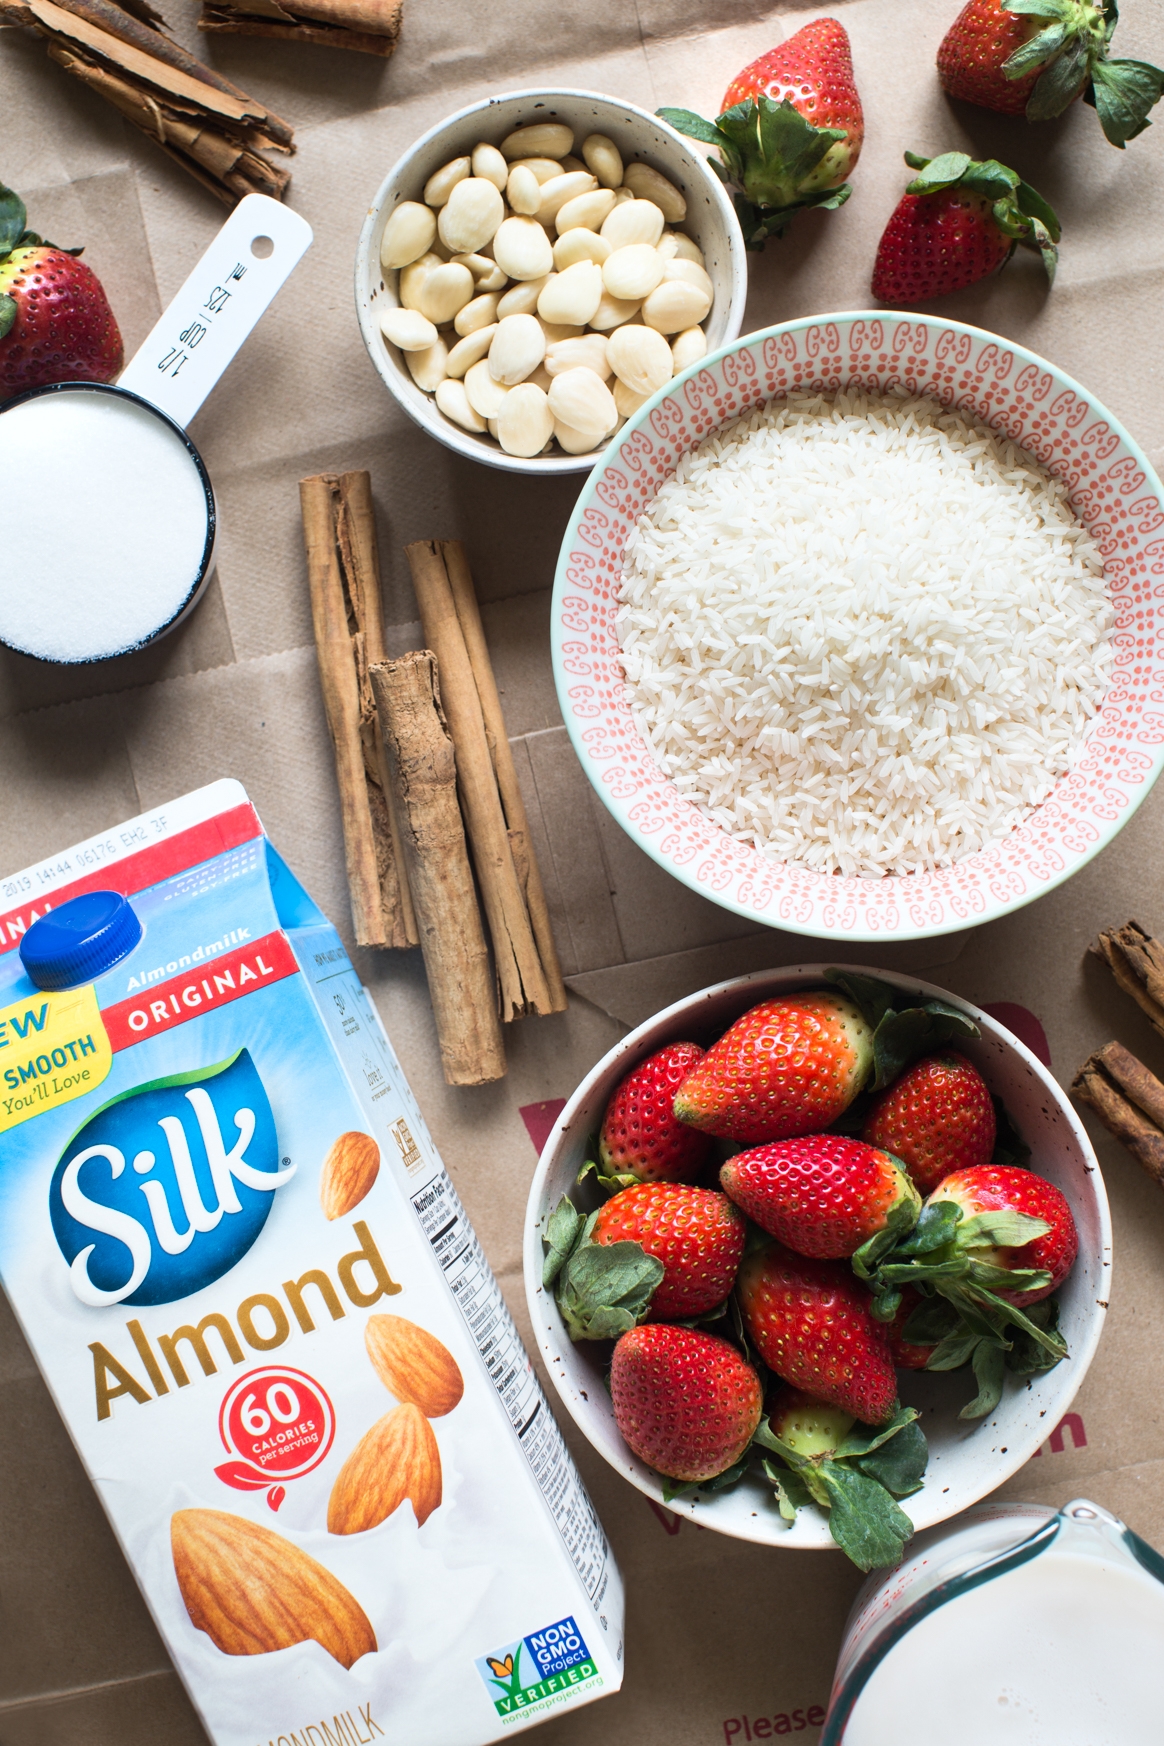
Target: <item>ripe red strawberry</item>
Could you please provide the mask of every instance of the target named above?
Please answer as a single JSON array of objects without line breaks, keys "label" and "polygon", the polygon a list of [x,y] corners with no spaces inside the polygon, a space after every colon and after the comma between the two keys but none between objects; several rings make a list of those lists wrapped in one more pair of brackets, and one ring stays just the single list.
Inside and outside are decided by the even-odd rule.
[{"label": "ripe red strawberry", "polygon": [[699,1316],[724,1301],[731,1289],[743,1252],[747,1224],[743,1216],[726,1196],[713,1190],[668,1183],[643,1183],[614,1196],[600,1210],[590,1232],[590,1242],[600,1245],[632,1240],[662,1264],[665,1274],[650,1299],[651,1319],[680,1319]]},{"label": "ripe red strawberry", "polygon": [[872,1031],[853,1001],[832,992],[782,996],[761,1003],[737,1020],[687,1076],[673,1100],[677,1117],[702,1130],[751,1146],[824,1129],[844,1112],[865,1083],[872,1065]]},{"label": "ripe red strawberry", "polygon": [[850,1257],[871,1238],[890,1227],[903,1233],[914,1226],[921,1207],[920,1194],[889,1152],[844,1136],[818,1133],[781,1141],[734,1155],[721,1169],[720,1182],[729,1196],[755,1223],[801,1255],[837,1259]]},{"label": "ripe red strawberry", "polygon": [[958,1052],[950,1051],[916,1060],[872,1105],[861,1134],[868,1144],[884,1148],[903,1162],[917,1188],[926,1196],[951,1171],[988,1165],[994,1153],[997,1126],[993,1102],[985,1082],[970,1062]]},{"label": "ripe red strawberry", "polygon": [[763,1397],[757,1373],[726,1340],[694,1330],[662,1324],[647,1324],[624,1333],[614,1349],[611,1371],[611,1394],[617,1427],[634,1453],[655,1470],[679,1481],[698,1482],[721,1474],[742,1456],[759,1424]]},{"label": "ripe red strawberry", "polygon": [[1164,89],[1164,73],[1147,63],[1109,59],[1109,48],[1117,17],[1116,0],[1041,0],[1037,7],[1000,0],[969,0],[938,48],[937,65],[941,84],[949,95],[1004,113],[1039,121],[1060,115],[1081,96],[1097,110],[1106,137],[1119,148],[1149,125],[1148,114]]},{"label": "ripe red strawberry", "polygon": [[67,380],[109,382],[119,373],[123,362],[122,339],[104,292],[94,273],[74,255],[52,246],[25,228],[26,208],[15,192],[0,185],[0,403],[28,389]]},{"label": "ripe red strawberry", "polygon": [[1060,232],[1059,220],[1046,202],[1012,170],[994,161],[975,162],[962,152],[949,152],[931,160],[906,152],[906,163],[920,172],[901,199],[880,239],[872,277],[873,294],[893,307],[920,302],[968,287],[1004,266],[1019,243],[1040,250],[1049,278],[1053,280]]},{"label": "ripe red strawberry", "polygon": [[838,1262],[801,1257],[774,1243],[746,1258],[738,1275],[737,1294],[747,1332],[764,1363],[785,1381],[873,1426],[884,1423],[894,1415],[897,1387],[886,1330],[870,1313],[870,1297],[848,1268]]},{"label": "ripe red strawberry", "polygon": [[1065,1278],[1077,1256],[1078,1236],[1070,1208],[1060,1189],[1027,1169],[994,1165],[957,1171],[944,1179],[929,1196],[928,1206],[950,1201],[961,1208],[965,1221],[981,1214],[1011,1212],[1044,1222],[1050,1227],[1046,1233],[1018,1247],[974,1248],[975,1261],[1007,1270],[1036,1269],[1050,1273],[1050,1282],[1036,1289],[1016,1292],[995,1287],[998,1296],[1019,1308],[1048,1297]]},{"label": "ripe red strawberry", "polygon": [[678,1042],[667,1045],[640,1064],[622,1080],[610,1100],[603,1119],[600,1140],[600,1162],[607,1175],[631,1175],[645,1181],[688,1182],[694,1180],[707,1157],[711,1139],[681,1122],[673,1112],[673,1098],[684,1078],[703,1057],[704,1051],[694,1042]]},{"label": "ripe red strawberry", "polygon": [[680,131],[718,147],[723,161],[709,160],[718,173],[740,185],[744,196],[736,202],[748,247],[761,247],[767,236],[781,234],[798,208],[806,206],[839,207],[851,194],[846,179],[857,162],[864,136],[864,116],[854,80],[848,34],[838,20],[825,18],[806,25],[786,41],[745,67],[729,85],[718,121],[714,125],[686,110],[664,109],[658,113]]}]

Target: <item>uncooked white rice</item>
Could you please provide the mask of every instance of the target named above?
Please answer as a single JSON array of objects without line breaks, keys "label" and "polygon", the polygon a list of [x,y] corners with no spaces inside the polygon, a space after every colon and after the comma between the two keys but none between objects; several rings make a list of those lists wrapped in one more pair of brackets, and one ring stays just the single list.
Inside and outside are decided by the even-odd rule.
[{"label": "uncooked white rice", "polygon": [[850,392],[769,402],[709,437],[685,457],[638,523],[627,546],[617,626],[632,712],[659,765],[682,793],[736,838],[819,871],[874,876],[942,867],[999,839],[1042,801],[1076,757],[1108,683],[1110,606],[1099,550],[1068,504],[1066,488],[1023,450],[976,419],[927,399]]}]

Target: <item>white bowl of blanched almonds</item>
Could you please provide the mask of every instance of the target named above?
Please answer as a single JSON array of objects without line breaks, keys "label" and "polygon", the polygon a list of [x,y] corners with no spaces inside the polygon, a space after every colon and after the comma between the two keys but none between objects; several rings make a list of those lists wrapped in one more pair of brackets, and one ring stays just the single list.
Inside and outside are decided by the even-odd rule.
[{"label": "white bowl of blanched almonds", "polygon": [[410,416],[450,448],[492,466],[527,473],[586,471],[624,420],[677,374],[739,335],[747,287],[744,242],[730,199],[696,147],[659,119],[628,103],[589,92],[563,90],[511,94],[467,107],[423,136],[384,180],[361,232],[356,261],[356,301],[364,343],[382,379]]}]

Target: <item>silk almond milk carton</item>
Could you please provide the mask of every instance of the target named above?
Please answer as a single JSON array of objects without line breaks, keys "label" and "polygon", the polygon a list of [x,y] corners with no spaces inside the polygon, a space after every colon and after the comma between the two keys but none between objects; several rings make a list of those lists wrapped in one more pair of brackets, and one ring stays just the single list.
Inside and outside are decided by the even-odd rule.
[{"label": "silk almond milk carton", "polygon": [[274,852],[240,786],[223,780],[0,884],[0,1276],[190,1694],[216,1746],[478,1746],[618,1688],[622,1664],[622,1589],[606,1543],[498,1290],[372,1006],[338,936]]}]

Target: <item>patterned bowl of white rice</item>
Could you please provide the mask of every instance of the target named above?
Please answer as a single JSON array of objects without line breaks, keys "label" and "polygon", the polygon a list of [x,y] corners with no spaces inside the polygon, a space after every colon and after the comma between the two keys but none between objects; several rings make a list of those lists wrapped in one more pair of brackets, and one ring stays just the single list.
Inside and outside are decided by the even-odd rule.
[{"label": "patterned bowl of white rice", "polygon": [[1099,853],[1142,801],[1164,762],[1164,711],[1155,678],[1157,594],[1164,571],[1164,489],[1140,448],[1096,399],[1055,366],[1007,339],[956,322],[889,311],[801,319],[742,338],[678,376],[624,424],[590,475],[563,542],[554,589],[552,648],[560,708],[583,767],[613,818],[664,868],[726,909],[789,931],[861,941],[916,938],[984,922],[1051,889]]}]

